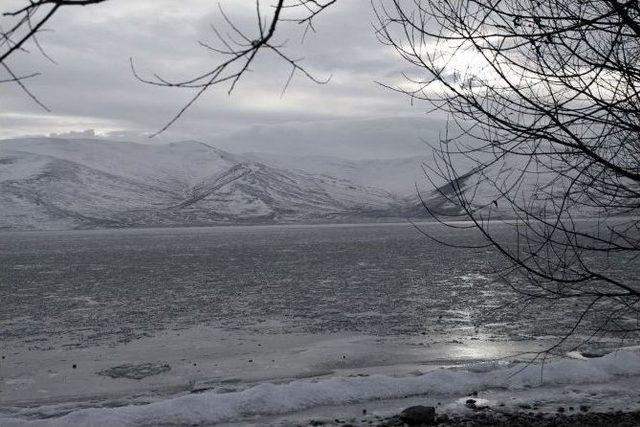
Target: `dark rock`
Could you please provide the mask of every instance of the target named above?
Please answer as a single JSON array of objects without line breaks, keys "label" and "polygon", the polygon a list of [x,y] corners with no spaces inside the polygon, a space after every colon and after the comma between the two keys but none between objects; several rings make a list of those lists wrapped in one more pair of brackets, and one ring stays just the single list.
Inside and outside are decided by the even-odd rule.
[{"label": "dark rock", "polygon": [[[444,414],[436,418],[439,425],[454,427],[479,427],[484,426],[517,427],[599,427],[607,426],[624,427],[640,426],[640,411],[627,412],[623,411],[613,411],[600,413],[591,411],[587,413],[566,413],[568,407],[564,407],[565,413],[548,414],[527,412],[480,412],[476,411],[464,415],[452,414],[445,418]],[[407,427],[398,416],[383,419],[377,427]]]},{"label": "dark rock", "polygon": [[607,353],[607,352],[587,351],[583,351],[579,353],[586,358],[597,358],[605,356]]},{"label": "dark rock", "polygon": [[466,406],[470,408],[475,409],[476,407],[476,400],[472,399],[467,399],[465,403]]},{"label": "dark rock", "polygon": [[557,412],[561,413],[565,412],[565,408],[563,407],[558,407]]},{"label": "dark rock", "polygon": [[589,411],[590,407],[587,405],[580,405],[579,409],[581,410],[579,411],[585,412]]},{"label": "dark rock", "polygon": [[367,414],[367,410],[365,409],[363,409],[362,412],[363,415],[366,415]]},{"label": "dark rock", "polygon": [[519,404],[518,407],[522,409],[531,409],[531,405],[527,404]]},{"label": "dark rock", "polygon": [[400,420],[410,425],[431,424],[435,424],[436,412],[434,407],[418,405],[407,408],[400,413]]}]

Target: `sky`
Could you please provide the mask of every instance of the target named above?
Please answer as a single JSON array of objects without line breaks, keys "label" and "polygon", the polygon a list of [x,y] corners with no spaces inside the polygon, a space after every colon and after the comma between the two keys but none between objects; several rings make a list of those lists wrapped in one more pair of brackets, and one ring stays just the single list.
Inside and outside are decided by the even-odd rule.
[{"label": "sky", "polygon": [[[199,45],[198,41],[216,44],[211,26],[224,28],[217,2],[209,0],[109,0],[103,4],[86,7],[68,7],[61,10],[39,37],[40,44],[55,63],[48,60],[31,44],[28,52],[15,55],[9,63],[17,74],[42,73],[27,82],[29,88],[52,112],[46,112],[25,96],[15,84],[0,84],[0,138],[30,135],[47,135],[67,137],[103,137],[149,143],[196,139],[235,152],[259,152],[340,156],[350,158],[390,158],[429,154],[425,142],[435,142],[443,127],[443,120],[432,114],[427,116],[428,105],[412,105],[407,97],[382,87],[378,82],[394,85],[401,82],[406,66],[393,50],[379,43],[374,34],[372,6],[368,1],[343,0],[324,12],[315,22],[316,32],[308,34],[302,42],[303,27],[292,23],[282,23],[276,38],[287,43],[286,52],[296,58],[302,58],[306,68],[319,78],[332,77],[328,84],[319,85],[298,74],[282,95],[289,72],[288,66],[272,54],[262,53],[231,95],[223,85],[210,90],[168,131],[153,139],[146,137],[161,128],[194,94],[188,89],[166,88],[147,85],[137,80],[130,69],[130,57],[141,76],[152,77],[155,73],[172,81],[192,77],[220,63],[220,58]],[[255,5],[253,0],[222,0],[219,4],[240,27],[249,32],[256,32]],[[13,0],[1,6],[7,9],[21,1]]]}]

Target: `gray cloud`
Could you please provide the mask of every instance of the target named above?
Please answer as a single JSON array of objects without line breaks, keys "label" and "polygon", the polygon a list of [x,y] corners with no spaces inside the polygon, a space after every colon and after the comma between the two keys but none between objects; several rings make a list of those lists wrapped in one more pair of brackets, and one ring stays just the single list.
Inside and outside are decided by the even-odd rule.
[{"label": "gray cloud", "polygon": [[[371,5],[367,2],[342,1],[316,22],[317,33],[309,35],[302,45],[300,38],[302,29],[292,24],[282,27],[281,40],[288,39],[288,52],[294,57],[304,57],[304,64],[319,77],[333,75],[330,84],[320,86],[297,75],[284,96],[280,97],[289,69],[276,56],[264,54],[230,97],[223,87],[213,89],[159,140],[199,139],[235,151],[259,151],[342,155],[350,157],[391,157],[425,153],[425,149],[419,138],[435,139],[442,122],[436,118],[426,120],[423,115],[424,106],[411,106],[407,99],[377,85],[376,80],[392,81],[399,78],[403,65],[391,51],[377,42],[371,24]],[[35,51],[15,58],[12,67],[21,74],[38,70],[44,74],[28,82],[29,86],[54,112],[43,112],[15,87],[3,84],[0,108],[0,137],[34,134],[71,134],[93,129],[98,135],[141,140],[162,126],[192,95],[190,91],[154,87],[142,84],[134,78],[129,68],[129,58],[133,56],[138,70],[145,75],[156,73],[172,79],[186,78],[211,68],[220,59],[196,44],[198,40],[214,42],[210,24],[221,25],[221,18],[216,5],[209,0],[174,1],[170,0],[109,0],[106,4],[84,8],[67,8],[50,24],[56,31],[44,33],[39,39],[57,64],[49,63]],[[221,3],[241,27],[251,31],[255,26],[254,1],[228,1]]]}]

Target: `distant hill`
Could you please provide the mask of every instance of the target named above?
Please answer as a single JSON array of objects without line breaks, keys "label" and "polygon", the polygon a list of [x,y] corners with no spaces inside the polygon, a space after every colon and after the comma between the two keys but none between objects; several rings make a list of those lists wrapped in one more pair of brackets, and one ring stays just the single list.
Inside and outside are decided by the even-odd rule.
[{"label": "distant hill", "polygon": [[[151,145],[101,140],[32,138],[0,141],[0,229],[59,229],[121,227],[178,226],[227,224],[347,221],[413,216],[425,218],[425,213],[417,194],[416,182],[424,200],[436,207],[446,204],[424,177],[422,166],[430,158],[354,161],[324,157],[287,157],[255,153],[243,155],[231,154],[205,144],[191,141],[162,145]],[[436,180],[437,185],[448,185]]]}]

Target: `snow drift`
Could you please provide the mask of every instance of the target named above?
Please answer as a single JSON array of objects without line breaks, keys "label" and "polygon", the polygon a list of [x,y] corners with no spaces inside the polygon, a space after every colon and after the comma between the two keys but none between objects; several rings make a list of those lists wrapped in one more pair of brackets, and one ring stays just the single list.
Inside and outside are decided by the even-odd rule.
[{"label": "snow drift", "polygon": [[284,384],[262,384],[237,392],[226,393],[206,392],[199,394],[190,394],[148,404],[108,408],[80,409],[58,418],[38,419],[25,419],[27,410],[13,414],[13,418],[0,418],[2,426],[42,425],[51,426],[76,425],[109,426],[127,426],[169,424],[208,424],[264,415],[284,414],[324,405],[340,405],[374,400],[398,398],[421,395],[464,395],[472,391],[479,391],[497,387],[515,390],[526,388],[549,387],[572,384],[604,383],[621,376],[640,376],[640,353],[632,351],[619,351],[602,357],[588,360],[560,360],[547,363],[541,373],[541,365],[483,363],[470,366],[465,369],[438,369],[418,376],[398,377],[375,375],[364,377],[336,377],[311,381],[295,381]]}]

